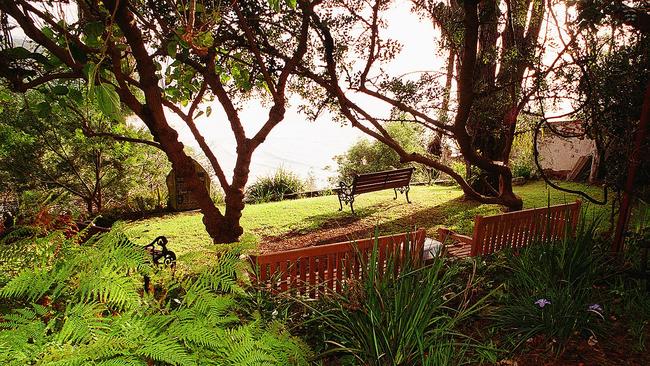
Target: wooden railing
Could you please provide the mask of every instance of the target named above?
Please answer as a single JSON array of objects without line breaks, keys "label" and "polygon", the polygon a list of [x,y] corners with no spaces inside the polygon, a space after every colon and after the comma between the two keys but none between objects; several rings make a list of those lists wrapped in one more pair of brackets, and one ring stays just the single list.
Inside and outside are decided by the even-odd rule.
[{"label": "wooden railing", "polygon": [[[421,261],[424,241],[426,234],[425,230],[421,229],[409,234],[402,234],[317,246],[255,256],[251,256],[252,262],[256,268],[254,279],[261,287],[274,291],[286,292],[293,295],[307,296],[315,298],[334,293],[341,293],[363,279],[368,270],[369,261],[376,243],[377,247],[376,256],[378,273],[383,273],[389,268],[399,271],[401,262],[409,258],[417,262]],[[389,266],[389,259],[393,258],[393,266]]]}]

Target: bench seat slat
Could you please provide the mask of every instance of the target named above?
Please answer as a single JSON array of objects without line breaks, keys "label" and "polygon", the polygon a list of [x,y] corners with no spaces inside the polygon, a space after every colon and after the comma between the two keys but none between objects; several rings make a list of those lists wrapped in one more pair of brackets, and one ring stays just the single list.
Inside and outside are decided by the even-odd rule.
[{"label": "bench seat slat", "polygon": [[371,177],[367,178],[362,176],[357,176],[356,180],[356,184],[374,183],[378,182],[391,181],[409,181],[411,176],[411,171],[396,175],[384,176]]},{"label": "bench seat slat", "polygon": [[406,186],[404,185],[406,184],[398,183],[389,183],[385,184],[381,184],[370,186],[366,186],[356,187],[354,191],[352,192],[355,194],[359,194],[377,191],[387,189],[398,188]]},{"label": "bench seat slat", "polygon": [[370,188],[378,190],[386,189],[383,187],[400,187],[409,185],[410,181],[407,179],[403,180],[385,180],[370,182],[357,183],[357,184],[353,186],[354,190],[356,191],[362,188]]}]

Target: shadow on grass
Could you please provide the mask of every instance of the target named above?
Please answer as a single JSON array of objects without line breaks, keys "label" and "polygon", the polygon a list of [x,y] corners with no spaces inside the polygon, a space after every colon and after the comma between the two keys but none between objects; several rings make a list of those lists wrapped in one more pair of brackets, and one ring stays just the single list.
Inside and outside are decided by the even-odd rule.
[{"label": "shadow on grass", "polygon": [[496,207],[486,207],[476,202],[468,200],[462,197],[458,197],[437,205],[412,212],[402,217],[379,223],[379,230],[382,235],[392,234],[402,232],[406,232],[415,228],[423,228],[427,229],[428,236],[435,236],[435,228],[442,226],[448,227],[461,233],[472,233],[474,217],[479,214],[494,212]]},{"label": "shadow on grass", "polygon": [[265,241],[278,241],[285,240],[293,242],[292,247],[299,247],[357,240],[373,236],[376,225],[380,235],[387,235],[409,231],[415,228],[426,228],[429,236],[435,236],[435,228],[442,226],[449,227],[462,233],[472,233],[474,217],[479,214],[483,215],[498,212],[498,207],[484,205],[461,198],[452,199],[438,205],[417,210],[408,210],[401,216],[383,221],[379,216],[374,224],[370,219],[378,214],[403,205],[399,204],[380,204],[356,210],[357,214],[340,215],[324,214],[311,216],[305,219],[307,228],[292,231],[281,236],[265,238]]},{"label": "shadow on grass", "polygon": [[371,217],[386,208],[375,206],[356,210],[356,215],[351,214],[350,212],[340,211],[331,212],[310,216],[303,219],[300,228],[293,229],[286,233],[280,235],[267,238],[278,239],[283,239],[305,235],[318,231],[323,231],[335,229],[343,227],[352,227],[357,225],[365,219]]}]

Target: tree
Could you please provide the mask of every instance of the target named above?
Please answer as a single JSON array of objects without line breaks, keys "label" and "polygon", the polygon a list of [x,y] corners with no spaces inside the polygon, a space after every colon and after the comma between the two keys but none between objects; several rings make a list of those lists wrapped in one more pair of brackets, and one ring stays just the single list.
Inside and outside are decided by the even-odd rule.
[{"label": "tree", "polygon": [[[532,94],[526,90],[527,83],[531,83],[531,75],[527,75],[529,71],[535,71],[536,58],[540,57],[538,41],[546,8],[544,1],[533,0],[505,1],[505,14],[500,11],[501,1],[480,1],[478,8],[479,19],[478,52],[475,68],[474,99],[467,126],[472,139],[472,147],[490,160],[508,165],[517,127],[519,115],[527,104]],[[438,27],[442,29],[441,33],[452,52],[458,53],[462,51],[458,44],[458,25],[463,15],[463,10],[453,0],[447,7],[417,0],[413,2],[416,10],[425,15]],[[492,195],[498,194],[495,188],[498,184],[498,173],[485,170],[480,179],[475,179],[474,188],[483,194]],[[499,31],[499,24],[503,24],[503,32]],[[539,82],[532,76],[533,85]]]},{"label": "tree", "polygon": [[[309,81],[303,89],[303,96],[312,100],[314,117],[324,106],[336,110],[355,127],[393,149],[399,156],[402,163],[417,162],[446,173],[459,183],[467,197],[483,203],[502,204],[513,210],[522,209],[522,200],[512,191],[512,174],[508,164],[519,113],[523,110],[539,84],[528,80],[531,74],[540,81],[547,75],[546,69],[539,67],[540,50],[536,45],[545,4],[540,1],[508,1],[503,4],[508,12],[501,14],[499,1],[467,1],[438,9],[438,3],[416,1],[413,6],[421,12],[430,4],[434,7],[431,19],[442,31],[446,46],[455,53],[454,57],[458,62],[455,78],[456,92],[454,118],[438,118],[448,112],[439,110],[441,105],[448,106],[450,92],[438,84],[438,75],[448,75],[453,64],[448,62],[447,73],[425,72],[416,80],[388,75],[382,67],[382,63],[391,60],[401,47],[382,33],[389,20],[385,14],[391,5],[390,1],[361,2],[341,0],[328,3],[332,8],[310,14],[315,30],[310,49],[317,57],[298,66],[297,73]],[[354,94],[361,94],[386,104],[394,110],[393,115],[406,114],[412,116],[411,122],[422,125],[455,144],[467,162],[495,179],[485,180],[491,190],[478,190],[451,168],[434,155],[410,150],[398,142],[385,127],[385,120],[355,101]],[[283,51],[267,44],[263,51],[280,56]],[[498,32],[497,22],[505,24],[503,32]],[[444,21],[435,17],[445,13]],[[501,43],[504,49],[495,49]]]},{"label": "tree", "polygon": [[[216,243],[235,242],[243,231],[239,223],[252,154],[265,140],[270,132],[284,117],[288,79],[305,54],[309,26],[308,17],[316,3],[287,0],[288,8],[278,1],[223,2],[187,1],[137,1],[133,0],[75,1],[80,15],[72,21],[63,17],[64,11],[44,11],[45,4],[34,5],[30,0],[1,1],[0,10],[4,24],[3,50],[0,55],[0,72],[14,90],[25,91],[52,80],[84,80],[98,101],[104,113],[114,118],[121,102],[142,120],[167,156],[178,176],[184,178],[199,204],[206,230]],[[202,101],[216,97],[225,113],[237,143],[237,157],[232,179],[228,180],[218,160],[196,126],[195,119],[202,115],[210,117],[211,107],[202,108]],[[169,123],[165,108],[176,114],[187,124],[201,149],[208,159],[225,193],[225,213],[217,208],[199,179],[177,133]],[[263,98],[268,107],[268,118],[260,130],[251,135],[246,132],[237,107],[239,100],[254,97]],[[45,52],[33,52],[13,45],[12,23],[17,24],[28,39]],[[263,54],[259,51],[261,43],[269,43],[286,51],[287,60]],[[279,24],[298,33],[296,37],[287,39],[274,30]],[[284,12],[277,12],[282,5]]]},{"label": "tree", "polygon": [[[156,149],[137,142],[146,142],[144,134],[132,127],[106,119],[93,105],[86,105],[84,109],[71,110],[60,95],[57,103],[53,103],[51,93],[54,88],[42,87],[47,93],[45,97],[35,90],[22,96],[14,94],[10,100],[2,103],[3,111],[0,115],[0,171],[11,177],[4,181],[0,190],[11,188],[17,192],[35,189],[65,192],[82,200],[89,215],[101,212],[107,205],[124,204],[132,192],[138,187],[164,182],[165,165],[159,166],[152,164],[161,153]],[[108,135],[114,130],[120,130],[123,138],[131,141],[118,141],[102,135]]]},{"label": "tree", "polygon": [[[631,196],[639,194],[643,186],[647,187],[650,176],[647,156],[650,146],[647,131],[650,124],[650,16],[645,2],[625,1],[606,2],[590,0],[576,1],[577,17],[572,24],[573,39],[580,38],[581,42],[573,46],[570,53],[571,62],[561,81],[576,88],[572,91],[577,97],[573,103],[574,110],[567,114],[580,117],[585,127],[584,133],[596,141],[598,156],[594,159],[596,164],[602,160],[605,196],[604,204],[607,200],[607,189],[611,188],[622,195],[612,248],[615,252],[621,250],[631,210]],[[560,187],[545,178],[547,182],[557,189],[580,194],[593,202],[594,199],[583,193]],[[538,125],[537,131],[547,121],[542,120]],[[604,29],[604,37],[598,34]]]}]

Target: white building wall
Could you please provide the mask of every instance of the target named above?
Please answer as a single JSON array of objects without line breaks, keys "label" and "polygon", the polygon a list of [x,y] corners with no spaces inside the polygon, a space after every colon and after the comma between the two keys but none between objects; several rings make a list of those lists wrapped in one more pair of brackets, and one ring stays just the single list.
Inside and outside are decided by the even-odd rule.
[{"label": "white building wall", "polygon": [[[592,155],[595,151],[595,145],[594,141],[586,137],[565,138],[554,134],[549,131],[545,131],[543,136],[540,140],[538,146],[540,157],[540,162],[543,169],[558,172],[571,171],[580,157]],[[563,124],[557,123],[555,125],[560,131],[569,132],[577,131],[580,127],[578,122],[568,122]]]}]

